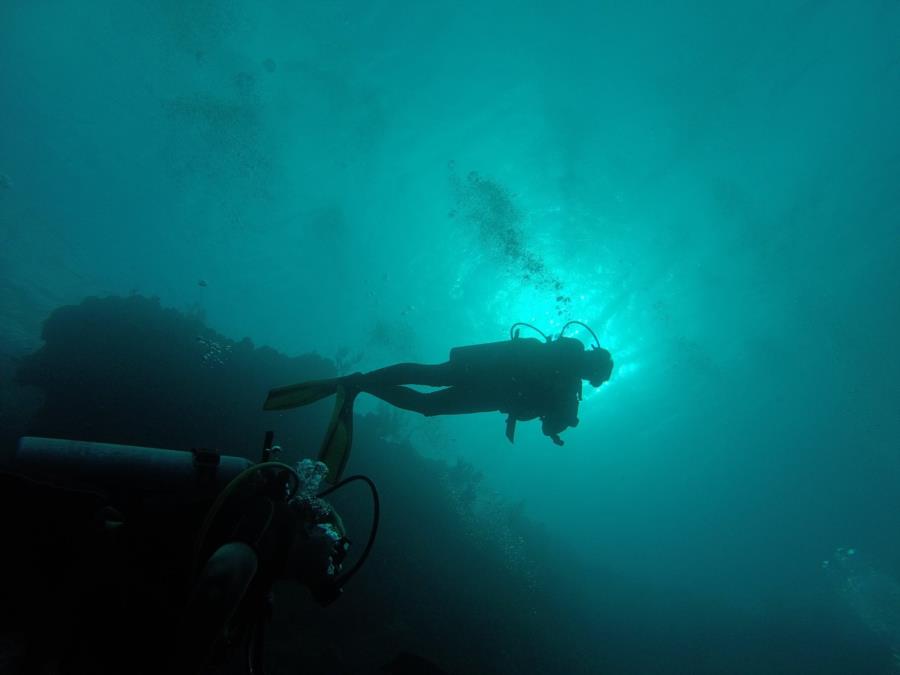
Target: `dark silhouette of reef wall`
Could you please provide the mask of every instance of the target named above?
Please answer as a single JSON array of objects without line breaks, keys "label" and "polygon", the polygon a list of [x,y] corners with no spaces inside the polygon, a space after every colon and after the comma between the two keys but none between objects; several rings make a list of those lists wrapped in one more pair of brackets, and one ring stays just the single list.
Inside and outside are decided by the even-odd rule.
[{"label": "dark silhouette of reef wall", "polygon": [[41,388],[45,401],[30,423],[29,434],[174,448],[213,447],[230,454],[257,458],[263,431],[282,420],[280,440],[288,447],[312,447],[311,434],[323,411],[298,410],[279,420],[261,409],[267,391],[275,384],[335,375],[333,363],[313,354],[289,358],[269,348],[256,348],[248,338],[237,343],[208,329],[201,319],[160,307],[159,301],[135,295],[127,298],[88,298],[79,305],[59,308],[46,320],[42,333],[44,346],[23,360],[16,374],[17,383]]}]

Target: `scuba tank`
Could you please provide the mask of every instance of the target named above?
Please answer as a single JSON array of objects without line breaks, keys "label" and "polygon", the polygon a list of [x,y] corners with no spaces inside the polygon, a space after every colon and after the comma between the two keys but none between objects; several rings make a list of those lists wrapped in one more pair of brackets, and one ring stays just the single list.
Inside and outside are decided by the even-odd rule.
[{"label": "scuba tank", "polygon": [[505,360],[514,359],[519,352],[518,347],[525,349],[541,344],[534,338],[520,338],[520,327],[527,327],[539,334],[543,338],[544,344],[550,344],[564,338],[569,327],[573,325],[580,325],[590,333],[594,340],[593,349],[600,349],[600,343],[596,333],[585,323],[578,321],[569,321],[562,328],[557,336],[548,335],[531,324],[523,322],[517,322],[511,325],[508,340],[457,347],[450,350],[450,361],[467,368],[475,369],[487,366],[494,367]]},{"label": "scuba tank", "polygon": [[254,464],[248,459],[225,455],[208,450],[183,451],[52,438],[22,437],[8,469],[31,480],[71,489],[98,490],[113,498],[157,495],[164,494],[194,499],[206,497],[213,498],[243,471]]}]

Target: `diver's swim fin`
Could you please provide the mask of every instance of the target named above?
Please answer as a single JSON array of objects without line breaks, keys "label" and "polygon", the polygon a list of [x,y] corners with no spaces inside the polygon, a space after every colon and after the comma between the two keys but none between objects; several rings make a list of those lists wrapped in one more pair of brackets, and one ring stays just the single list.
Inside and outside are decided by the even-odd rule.
[{"label": "diver's swim fin", "polygon": [[348,461],[352,444],[353,426],[353,404],[359,391],[354,389],[348,390],[338,385],[334,411],[320,449],[319,460],[329,468],[325,478],[330,484],[338,481]]},{"label": "diver's swim fin", "polygon": [[275,388],[270,391],[263,406],[264,410],[283,410],[303,406],[328,397],[336,393],[340,380],[336,378],[330,379],[316,380]]}]

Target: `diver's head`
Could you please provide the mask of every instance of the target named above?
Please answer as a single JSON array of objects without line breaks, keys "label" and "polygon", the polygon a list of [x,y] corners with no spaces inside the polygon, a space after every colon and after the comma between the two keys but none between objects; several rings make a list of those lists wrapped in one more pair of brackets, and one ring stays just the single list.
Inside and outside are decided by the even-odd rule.
[{"label": "diver's head", "polygon": [[597,388],[610,379],[611,374],[613,367],[613,361],[609,352],[605,349],[601,347],[596,347],[585,353],[585,370],[582,378],[588,380],[593,387]]}]

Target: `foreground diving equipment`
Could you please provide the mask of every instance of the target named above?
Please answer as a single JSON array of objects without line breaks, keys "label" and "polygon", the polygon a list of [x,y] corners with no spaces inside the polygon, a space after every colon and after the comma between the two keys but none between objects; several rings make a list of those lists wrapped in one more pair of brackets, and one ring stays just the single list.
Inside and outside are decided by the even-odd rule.
[{"label": "foreground diving equipment", "polygon": [[[364,476],[353,476],[320,493],[318,485],[325,473],[324,466],[304,459],[296,468],[273,460],[280,449],[273,445],[273,433],[267,432],[260,463],[207,450],[183,451],[32,437],[22,438],[8,471],[30,482],[57,489],[90,491],[101,497],[122,527],[128,528],[131,512],[144,518],[161,501],[180,510],[182,504],[207,509],[190,556],[183,556],[185,562],[193,561],[187,577],[193,580],[182,617],[170,673],[203,673],[235,649],[246,651],[244,661],[250,673],[262,673],[264,625],[270,613],[272,583],[280,579],[293,579],[305,585],[318,603],[325,606],[339,597],[346,582],[359,571],[373,547],[379,520],[379,498],[373,482]],[[324,497],[354,480],[368,483],[373,499],[373,524],[365,549],[348,572],[341,569],[351,545],[340,517]],[[162,559],[162,565],[178,565],[178,559]]]},{"label": "foreground diving equipment", "polygon": [[[371,480],[362,476],[353,476],[322,492],[316,492],[326,472],[324,465],[305,460],[295,468],[271,459],[280,449],[272,445],[273,435],[267,432],[260,464],[251,466],[233,479],[212,505],[200,530],[195,551],[196,582],[182,620],[178,665],[186,673],[198,672],[207,667],[219,645],[243,643],[251,673],[262,673],[265,619],[271,612],[271,583],[278,578],[291,578],[304,584],[321,605],[328,605],[339,597],[346,582],[359,571],[371,551],[377,532],[380,510],[377,490]],[[350,570],[340,574],[350,544],[340,517],[324,497],[356,479],[369,484],[373,498],[373,524],[367,544],[359,559]],[[240,517],[231,533],[210,553],[210,539],[222,514],[228,514],[231,500],[240,504]],[[206,627],[206,633],[197,641],[197,626]]]}]

